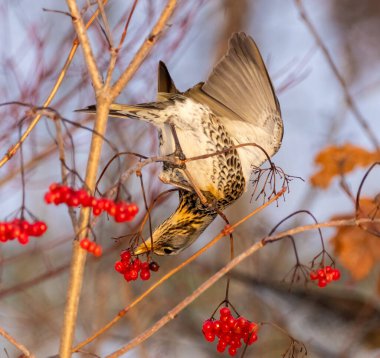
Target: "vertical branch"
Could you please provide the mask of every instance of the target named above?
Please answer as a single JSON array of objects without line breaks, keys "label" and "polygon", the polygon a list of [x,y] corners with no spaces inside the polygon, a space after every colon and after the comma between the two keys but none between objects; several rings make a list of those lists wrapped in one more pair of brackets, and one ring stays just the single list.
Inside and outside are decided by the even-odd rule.
[{"label": "vertical branch", "polygon": [[[85,262],[86,258],[86,251],[81,248],[78,240],[74,240],[70,274],[70,280],[67,292],[67,298],[64,319],[64,325],[62,330],[60,352],[60,358],[70,357],[79,303],[80,294],[82,286]],[[85,183],[91,192],[95,190],[96,177],[99,164],[103,139],[98,134],[104,135],[106,128],[108,117],[109,106],[110,104],[108,100],[102,96],[98,96],[97,101],[97,114],[94,129],[97,134],[93,133],[85,179]],[[90,216],[90,208],[82,208],[80,215],[79,228],[79,239],[85,235]]]},{"label": "vertical branch", "polygon": [[[157,40],[167,22],[174,10],[177,0],[169,0],[160,17],[154,27],[149,37],[143,44],[128,67],[114,86],[111,88],[107,85],[103,85],[100,75],[90,44],[85,27],[75,0],[66,0],[73,18],[73,23],[83,50],[86,64],[91,77],[96,94],[97,115],[95,121],[85,179],[85,185],[92,193],[96,185],[96,177],[99,165],[100,158],[104,134],[106,129],[109,107],[112,102],[125,86],[142,63]],[[71,352],[78,310],[80,296],[83,280],[84,269],[86,257],[86,251],[81,248],[78,240],[74,240],[73,250],[68,291],[60,347],[60,358],[67,358],[71,356]],[[82,208],[78,227],[79,233],[78,238],[80,239],[85,235],[88,225],[90,217],[90,212],[89,208]]]},{"label": "vertical branch", "polygon": [[71,14],[72,18],[73,25],[76,31],[79,41],[82,46],[84,57],[95,91],[99,91],[102,87],[102,79],[96,62],[94,57],[84,23],[77,5],[75,0],[67,0],[67,4]]}]

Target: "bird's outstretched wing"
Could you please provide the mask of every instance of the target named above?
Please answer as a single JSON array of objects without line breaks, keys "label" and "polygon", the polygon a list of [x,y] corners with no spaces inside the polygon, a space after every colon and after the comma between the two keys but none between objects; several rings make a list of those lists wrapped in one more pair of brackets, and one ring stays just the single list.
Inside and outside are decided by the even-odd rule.
[{"label": "bird's outstretched wing", "polygon": [[259,51],[253,39],[244,33],[236,33],[230,38],[228,52],[218,63],[213,70],[207,81],[203,84],[202,89],[204,92],[227,107],[239,116],[241,120],[261,126],[264,126],[264,120],[260,121],[262,112],[270,110],[276,112],[280,115],[280,107],[277,99],[270,79]]}]

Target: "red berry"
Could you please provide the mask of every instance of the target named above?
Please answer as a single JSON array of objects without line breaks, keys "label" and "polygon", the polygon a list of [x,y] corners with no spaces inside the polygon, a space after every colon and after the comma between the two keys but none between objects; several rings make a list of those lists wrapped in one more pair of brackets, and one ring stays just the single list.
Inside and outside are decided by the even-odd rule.
[{"label": "red berry", "polygon": [[220,340],[217,346],[217,351],[221,353],[223,353],[225,350],[227,346],[227,345],[224,341]]},{"label": "red berry", "polygon": [[37,221],[31,225],[29,230],[29,234],[35,236],[40,236],[42,235],[46,232],[47,228],[47,224],[41,221]]},{"label": "red berry", "polygon": [[131,276],[131,272],[130,271],[126,271],[124,274],[124,279],[128,282],[132,280]]},{"label": "red berry", "polygon": [[71,195],[68,200],[67,204],[69,205],[67,206],[76,207],[80,205],[80,203],[79,198],[75,195]]},{"label": "red berry", "polygon": [[117,205],[113,202],[111,202],[109,208],[108,207],[107,212],[110,214],[108,215],[114,216],[116,215],[118,211],[117,210]]},{"label": "red berry", "polygon": [[120,273],[123,273],[124,274],[127,268],[127,267],[124,262],[120,261],[117,261],[114,266],[115,270]]},{"label": "red berry", "polygon": [[140,278],[143,280],[149,280],[149,279],[151,275],[149,270],[148,269],[145,269],[141,270],[140,274]]},{"label": "red berry", "polygon": [[159,265],[154,261],[153,261],[149,263],[149,269],[154,272],[157,272],[159,269]]},{"label": "red berry", "polygon": [[341,274],[339,270],[340,269],[333,269],[332,274],[332,278],[335,282],[335,280],[339,280],[341,276]]},{"label": "red berry", "polygon": [[52,183],[51,185],[50,183],[49,190],[49,191],[53,192],[59,189],[60,188],[60,184],[58,183]]},{"label": "red berry", "polygon": [[90,241],[90,242],[87,249],[88,252],[93,253],[97,246],[98,245],[94,242]]},{"label": "red berry", "polygon": [[249,322],[248,328],[248,332],[250,333],[255,331],[257,330],[257,326],[256,323],[252,322]]},{"label": "red berry", "polygon": [[213,321],[209,319],[208,319],[204,321],[202,328],[203,333],[205,334],[209,332],[212,332],[213,330]]},{"label": "red berry", "polygon": [[129,271],[130,273],[131,280],[136,280],[138,277],[138,271],[134,269],[133,269]]},{"label": "red berry", "polygon": [[332,267],[330,266],[326,266],[325,269],[326,274],[327,273],[331,273],[332,271]]},{"label": "red berry", "polygon": [[243,330],[247,325],[248,327],[248,322],[249,324],[248,320],[241,316],[241,317],[238,318],[237,321],[238,326],[242,328]]},{"label": "red berry", "polygon": [[318,286],[322,288],[326,286],[327,284],[327,280],[323,278],[320,278],[318,282]]},{"label": "red berry", "polygon": [[217,334],[221,329],[221,322],[219,320],[215,320],[214,322],[213,320],[213,329]]},{"label": "red berry", "polygon": [[91,242],[88,238],[85,238],[81,240],[80,243],[81,248],[85,250],[89,250],[88,249]]},{"label": "red berry", "polygon": [[93,251],[93,255],[96,257],[100,257],[102,255],[102,251],[103,251],[101,246],[100,245],[96,245],[95,249]]},{"label": "red berry", "polygon": [[215,339],[215,334],[212,332],[207,332],[204,336],[207,341],[209,342],[213,342]]},{"label": "red berry", "polygon": [[235,356],[237,354],[237,350],[236,348],[231,346],[228,351],[228,352],[230,355],[231,356]]},{"label": "red berry", "polygon": [[88,193],[83,189],[81,189],[76,192],[76,197],[78,198],[79,204],[84,206],[84,205],[87,201],[89,197]]},{"label": "red berry", "polygon": [[257,337],[256,333],[252,333],[249,338],[248,343],[248,345],[250,345],[254,343],[257,339]]},{"label": "red berry", "polygon": [[141,267],[141,261],[137,258],[132,262],[132,266],[134,270],[139,271]]},{"label": "red berry", "polygon": [[230,343],[232,339],[231,335],[228,333],[224,335],[224,340],[227,344],[231,344]]},{"label": "red berry", "polygon": [[228,324],[227,323],[222,321],[221,324],[221,330],[224,334],[225,333],[229,332],[230,329]]},{"label": "red berry", "polygon": [[318,278],[318,273],[314,271],[311,271],[310,274],[310,279],[313,280],[317,280]]},{"label": "red berry", "polygon": [[118,222],[125,222],[127,219],[127,214],[124,212],[117,212],[115,216],[115,221]]},{"label": "red berry", "polygon": [[121,252],[120,256],[121,260],[129,263],[129,262],[131,258],[131,254],[129,250],[125,250]]},{"label": "red berry", "polygon": [[227,317],[231,315],[230,309],[228,307],[224,307],[220,309],[220,316],[223,317]]},{"label": "red berry", "polygon": [[13,238],[17,238],[19,237],[21,233],[21,229],[17,226],[13,226],[12,232],[11,235]]},{"label": "red berry", "polygon": [[229,326],[230,328],[234,328],[234,327],[236,323],[236,321],[234,317],[232,316],[228,316],[228,318],[226,322]]},{"label": "red berry", "polygon": [[149,270],[149,263],[147,262],[142,262],[141,265],[141,270],[145,270],[143,269],[148,270]]},{"label": "red berry", "polygon": [[19,225],[22,231],[28,232],[31,226],[31,225],[28,221],[24,220],[20,220]]},{"label": "red berry", "polygon": [[325,279],[325,273],[324,269],[320,269],[317,271],[318,277],[318,278],[323,279]]},{"label": "red berry", "polygon": [[99,208],[95,206],[92,208],[92,211],[94,216],[98,216],[102,213],[102,209]]},{"label": "red berry", "polygon": [[27,233],[25,232],[21,232],[19,236],[17,237],[20,244],[24,245],[28,243],[29,241],[29,237]]}]

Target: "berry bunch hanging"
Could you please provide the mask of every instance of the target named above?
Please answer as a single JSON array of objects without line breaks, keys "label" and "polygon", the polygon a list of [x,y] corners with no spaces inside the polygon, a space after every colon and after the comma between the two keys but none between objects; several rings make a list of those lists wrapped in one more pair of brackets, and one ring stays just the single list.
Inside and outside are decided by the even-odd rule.
[{"label": "berry bunch hanging", "polygon": [[17,239],[20,244],[24,245],[28,243],[31,236],[38,237],[42,236],[47,230],[47,226],[45,222],[41,221],[30,222],[24,219],[17,219],[17,218],[10,221],[4,222],[0,222],[0,242],[5,242],[11,240]]},{"label": "berry bunch hanging", "polygon": [[58,205],[63,203],[69,206],[74,207],[82,206],[92,208],[93,215],[98,216],[104,212],[106,212],[111,216],[113,216],[116,222],[124,222],[132,220],[138,212],[138,208],[136,204],[120,201],[116,202],[111,199],[105,198],[96,198],[93,196],[89,195],[85,189],[76,190],[68,186],[63,185],[56,183],[54,183],[49,186],[49,190],[45,195],[45,202],[48,204],[52,204]]},{"label": "berry bunch hanging", "polygon": [[99,245],[87,238],[85,238],[81,240],[80,243],[81,248],[91,253],[96,257],[98,257],[102,255],[102,249],[101,245]]},{"label": "berry bunch hanging", "polygon": [[209,342],[213,342],[216,336],[218,338],[217,351],[223,353],[228,347],[228,352],[231,356],[235,356],[239,348],[244,344],[251,345],[257,340],[257,334],[258,326],[253,322],[251,322],[242,316],[235,318],[228,307],[224,307],[219,310],[220,315],[220,319],[216,320],[212,318],[207,320],[203,323],[202,330],[205,339]]},{"label": "berry bunch hanging", "polygon": [[140,276],[141,280],[149,280],[150,276],[151,276],[150,271],[154,271],[154,272],[158,271],[159,267],[157,263],[153,261],[149,263],[150,262],[143,262],[138,258],[133,259],[130,250],[123,250],[120,255],[120,261],[115,262],[115,270],[121,274],[123,274],[124,278],[127,282],[137,280],[140,272]]},{"label": "berry bunch hanging", "polygon": [[326,266],[314,271],[310,271],[310,278],[313,282],[314,281],[318,280],[318,286],[322,288],[327,286],[327,285],[333,281],[336,281],[340,279],[341,274],[339,270],[330,266]]}]

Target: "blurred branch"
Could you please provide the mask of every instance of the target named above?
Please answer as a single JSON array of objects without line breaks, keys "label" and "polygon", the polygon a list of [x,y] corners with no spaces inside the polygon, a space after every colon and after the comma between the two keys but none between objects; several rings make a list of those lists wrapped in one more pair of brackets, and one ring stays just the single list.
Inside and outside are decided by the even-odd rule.
[{"label": "blurred branch", "polygon": [[[63,67],[48,97],[45,101],[42,107],[48,107],[55,96],[59,88],[60,87],[69,67],[72,61],[79,44],[78,38],[75,38],[71,49]],[[41,116],[40,113],[34,117],[29,126],[23,134],[18,142],[10,148],[0,161],[0,168],[8,161],[12,158],[29,135],[40,120]],[[96,10],[86,25],[86,30],[91,25],[98,15],[99,10]],[[108,0],[103,0],[104,5]]]},{"label": "blurred branch", "polygon": [[32,358],[36,357],[35,356],[35,355],[29,352],[29,351],[25,346],[20,343],[8,333],[4,330],[5,329],[0,328],[0,335],[1,335],[5,338],[12,344],[22,352],[24,356]]},{"label": "blurred branch", "polygon": [[223,0],[221,5],[224,9],[225,20],[224,19],[221,31],[219,33],[219,37],[217,41],[216,55],[215,59],[218,61],[226,52],[228,44],[228,40],[230,39],[232,33],[240,31],[245,27],[248,18],[248,14],[253,15],[248,12],[248,0]]},{"label": "blurred branch", "polygon": [[340,73],[331,55],[314,26],[311,22],[304,8],[302,0],[295,0],[295,3],[298,9],[300,15],[302,19],[317,43],[326,59],[333,73],[341,86],[347,104],[354,116],[365,132],[372,143],[376,150],[380,150],[380,146],[377,138],[369,126],[366,120],[359,110],[352,96],[351,95],[346,82],[342,75]]}]

